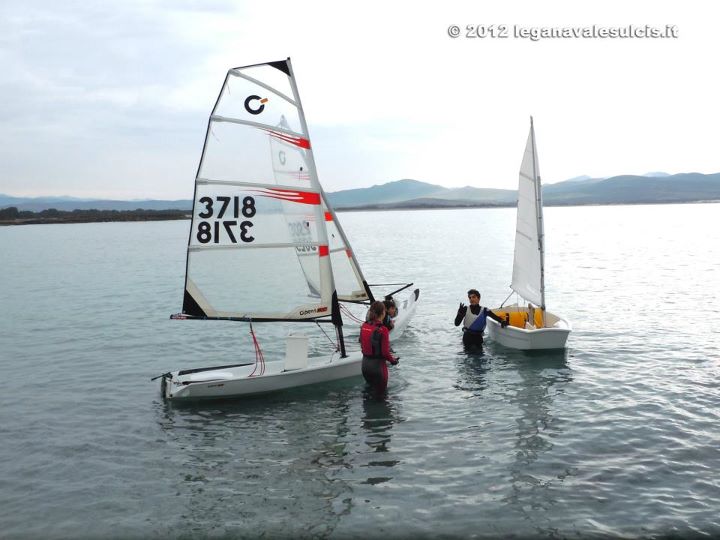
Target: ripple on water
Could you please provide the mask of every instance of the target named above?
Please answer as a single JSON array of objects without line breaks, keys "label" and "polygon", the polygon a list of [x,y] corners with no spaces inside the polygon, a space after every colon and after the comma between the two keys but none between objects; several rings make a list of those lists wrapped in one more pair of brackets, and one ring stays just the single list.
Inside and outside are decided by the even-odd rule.
[{"label": "ripple on water", "polygon": [[[720,491],[715,472],[720,469],[720,389],[720,333],[696,322],[717,320],[720,312],[717,254],[688,240],[696,230],[705,230],[707,246],[720,245],[720,230],[714,226],[717,204],[661,207],[553,208],[547,212],[549,302],[572,320],[574,329],[565,353],[524,354],[487,342],[482,354],[465,355],[452,318],[468,287],[479,287],[488,306],[502,303],[511,271],[514,212],[507,210],[374,213],[347,213],[340,216],[369,279],[403,280],[410,274],[422,291],[418,310],[404,340],[394,344],[402,363],[392,370],[388,397],[375,399],[356,381],[258,399],[184,405],[163,403],[152,375],[247,353],[250,342],[245,325],[169,321],[166,316],[180,308],[188,224],[181,222],[3,229],[5,295],[0,342],[6,376],[0,411],[0,522],[7,537],[189,537],[356,537],[371,530],[390,537],[559,537],[720,536]],[[257,330],[269,357],[283,349],[270,328]],[[482,229],[481,250],[468,251],[467,223]],[[398,234],[379,238],[376,227]],[[442,244],[444,257],[431,257]]]}]

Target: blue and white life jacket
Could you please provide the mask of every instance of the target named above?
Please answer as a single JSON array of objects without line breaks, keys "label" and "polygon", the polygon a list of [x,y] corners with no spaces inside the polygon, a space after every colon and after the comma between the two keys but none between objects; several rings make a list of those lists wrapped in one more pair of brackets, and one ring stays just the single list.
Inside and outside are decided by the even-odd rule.
[{"label": "blue and white life jacket", "polygon": [[478,315],[472,313],[470,304],[468,305],[463,324],[464,328],[476,332],[483,332],[486,326],[487,316],[487,311],[485,307],[480,306],[480,311]]}]

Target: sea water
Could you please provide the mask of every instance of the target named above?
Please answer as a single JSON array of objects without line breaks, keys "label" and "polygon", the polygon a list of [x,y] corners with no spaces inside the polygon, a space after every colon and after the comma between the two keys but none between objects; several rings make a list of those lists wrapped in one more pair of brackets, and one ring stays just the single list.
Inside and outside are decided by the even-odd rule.
[{"label": "sea water", "polygon": [[[524,353],[487,342],[482,354],[465,355],[453,318],[469,287],[481,290],[483,305],[498,306],[510,293],[515,209],[488,209],[339,213],[339,217],[370,283],[414,282],[421,290],[417,312],[403,339],[392,345],[400,356],[384,400],[365,393],[362,378],[258,398],[185,405],[163,402],[153,376],[171,370],[255,359],[246,323],[168,320],[182,304],[188,222],[68,224],[0,228],[0,536],[4,538],[191,537],[493,537],[720,536],[720,243],[719,204],[677,205],[546,208],[548,309],[569,318],[574,326],[565,351]],[[256,332],[269,362],[282,352],[283,327],[256,325]],[[316,331],[311,345],[318,354],[328,345]]]}]

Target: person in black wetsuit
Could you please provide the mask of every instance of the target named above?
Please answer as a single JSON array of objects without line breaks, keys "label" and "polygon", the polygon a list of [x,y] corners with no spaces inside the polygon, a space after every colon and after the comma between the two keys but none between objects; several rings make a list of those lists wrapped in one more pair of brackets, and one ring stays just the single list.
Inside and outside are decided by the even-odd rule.
[{"label": "person in black wetsuit", "polygon": [[393,299],[388,297],[383,301],[386,311],[385,316],[383,320],[383,325],[387,327],[389,331],[392,331],[394,327],[394,323],[393,319],[397,314],[397,308],[395,303]]},{"label": "person in black wetsuit", "polygon": [[463,323],[463,344],[466,349],[470,349],[482,347],[483,341],[483,334],[486,324],[486,318],[489,317],[500,323],[503,328],[507,325],[506,321],[494,313],[489,309],[480,305],[480,294],[478,290],[474,289],[468,290],[469,307],[461,302],[454,322],[456,327]]},{"label": "person in black wetsuit", "polygon": [[360,334],[360,342],[363,355],[362,366],[362,375],[374,391],[382,392],[386,390],[388,379],[387,362],[396,365],[399,359],[390,352],[389,331],[383,324],[386,311],[383,302],[376,301],[371,305],[368,315],[368,321],[362,324]]}]

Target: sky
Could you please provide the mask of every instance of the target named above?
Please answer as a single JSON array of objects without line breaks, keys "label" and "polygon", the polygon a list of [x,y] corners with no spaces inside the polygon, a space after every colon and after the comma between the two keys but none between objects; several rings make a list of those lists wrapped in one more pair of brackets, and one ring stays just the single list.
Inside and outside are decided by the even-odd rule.
[{"label": "sky", "polygon": [[[189,0],[107,1],[3,0],[0,4],[0,193],[18,196],[66,196],[113,199],[190,199],[209,114],[228,68],[291,57],[308,124],[321,184],[329,192],[410,178],[444,186],[515,189],[531,114],[534,118],[541,174],[546,184],[586,175],[597,177],[654,172],[720,172],[717,142],[719,73],[715,58],[720,47],[717,8],[708,0],[680,4],[675,1],[448,1],[427,3],[400,1],[333,2]],[[552,38],[533,40],[519,35],[533,28],[583,28],[595,26],[609,28],[674,26],[677,38]],[[468,25],[493,28],[507,37],[468,37]],[[450,37],[452,24],[460,28],[460,37]]]}]

